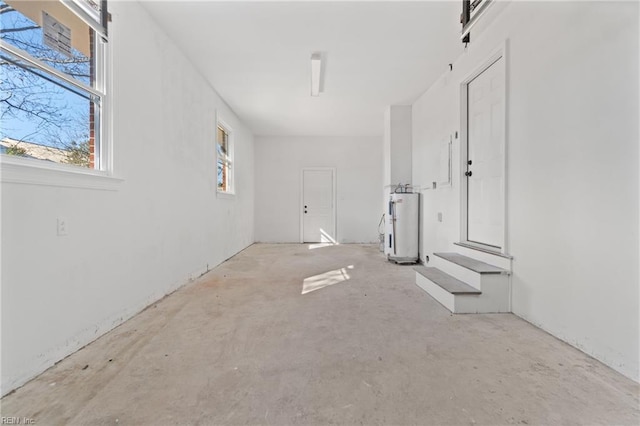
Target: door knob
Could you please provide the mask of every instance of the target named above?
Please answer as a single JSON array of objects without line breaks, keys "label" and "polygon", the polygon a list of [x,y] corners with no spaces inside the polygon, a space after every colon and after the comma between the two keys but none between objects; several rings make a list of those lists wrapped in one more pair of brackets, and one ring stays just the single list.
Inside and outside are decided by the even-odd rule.
[{"label": "door knob", "polygon": [[463,174],[466,174],[464,175],[468,177],[472,176],[472,171],[468,171]]}]

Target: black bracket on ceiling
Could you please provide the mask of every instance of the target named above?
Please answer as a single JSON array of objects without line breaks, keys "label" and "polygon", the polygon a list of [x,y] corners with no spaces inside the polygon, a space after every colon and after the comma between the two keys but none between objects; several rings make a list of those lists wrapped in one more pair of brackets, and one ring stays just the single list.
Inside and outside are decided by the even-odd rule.
[{"label": "black bracket on ceiling", "polygon": [[460,20],[462,27],[462,33],[461,38],[463,43],[467,44],[470,40],[470,33],[471,29],[481,17],[481,16],[485,14],[490,6],[495,3],[495,0],[462,0],[463,8]]},{"label": "black bracket on ceiling", "polygon": [[[462,25],[463,31],[470,21],[471,13],[471,0],[462,0],[462,12],[460,18],[460,22]],[[468,33],[462,38],[462,42],[466,44],[470,42],[470,33]]]},{"label": "black bracket on ceiling", "polygon": [[101,0],[101,24],[104,30],[105,37],[107,34],[108,36],[108,23],[111,19],[110,13],[108,13],[108,4],[107,0]]}]

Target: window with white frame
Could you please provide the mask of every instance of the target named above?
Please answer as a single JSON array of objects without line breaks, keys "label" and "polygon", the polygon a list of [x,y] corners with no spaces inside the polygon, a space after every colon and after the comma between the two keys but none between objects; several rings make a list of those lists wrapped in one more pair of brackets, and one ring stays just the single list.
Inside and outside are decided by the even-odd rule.
[{"label": "window with white frame", "polygon": [[106,123],[107,69],[107,2],[103,0],[0,0],[0,154],[101,170],[106,169]]},{"label": "window with white frame", "polygon": [[232,132],[230,128],[218,121],[216,143],[217,163],[217,191],[223,193],[233,193],[233,143]]}]

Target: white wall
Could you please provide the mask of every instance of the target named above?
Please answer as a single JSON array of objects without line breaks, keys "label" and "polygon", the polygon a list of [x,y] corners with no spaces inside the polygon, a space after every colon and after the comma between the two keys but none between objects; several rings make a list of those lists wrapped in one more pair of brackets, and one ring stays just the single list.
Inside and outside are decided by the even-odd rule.
[{"label": "white wall", "polygon": [[400,184],[404,185],[412,183],[412,109],[411,105],[391,105],[385,110],[384,119],[383,152],[383,177],[382,200],[383,210],[386,211],[388,205],[390,193]]},{"label": "white wall", "polygon": [[[157,26],[137,2],[110,2],[114,100],[113,130],[115,175],[125,180],[112,191],[2,182],[2,394],[6,393],[127,319],[152,302],[220,263],[253,242],[253,136]],[[215,138],[216,110],[235,131],[236,198],[216,199]],[[68,236],[56,237],[56,218],[62,216],[68,220]]]},{"label": "white wall", "polygon": [[[638,166],[638,72],[638,3],[513,2],[481,31],[474,31],[468,50],[454,65],[454,70],[446,74],[413,105],[413,178],[415,184],[427,185],[435,171],[436,142],[443,136],[460,130],[460,82],[479,66],[493,51],[508,39],[508,83],[507,180],[508,248],[513,257],[513,312],[588,353],[629,377],[638,380],[639,339],[638,206],[639,183]],[[459,140],[454,140],[454,178],[452,188],[424,191],[422,254],[454,249],[451,243],[459,240],[460,176]],[[442,223],[435,221],[438,210],[445,215]]]},{"label": "white wall", "polygon": [[337,238],[340,243],[348,243],[373,242],[377,241],[378,224],[382,213],[380,203],[380,193],[382,186],[382,141],[375,137],[255,137],[255,177],[256,181],[255,216],[256,242],[300,242],[300,181],[301,170],[306,167],[334,167],[337,171]]},{"label": "white wall", "polygon": [[389,180],[385,182],[385,186],[392,185],[412,183],[412,116],[412,107],[409,105],[394,105],[389,107],[388,111],[390,147],[389,158],[390,167]]}]

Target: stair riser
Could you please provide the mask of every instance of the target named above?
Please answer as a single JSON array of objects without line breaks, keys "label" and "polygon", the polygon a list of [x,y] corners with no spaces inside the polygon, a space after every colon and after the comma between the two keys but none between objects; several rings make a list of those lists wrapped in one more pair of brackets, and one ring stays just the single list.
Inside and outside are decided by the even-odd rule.
[{"label": "stair riser", "polygon": [[481,295],[473,295],[455,296],[453,313],[502,313],[511,312],[510,301],[510,281],[508,275],[491,275],[483,277],[483,289]]},{"label": "stair riser", "polygon": [[493,275],[484,278],[485,289],[481,295],[455,295],[450,293],[420,274],[416,272],[416,284],[447,309],[453,313],[458,314],[483,313],[502,313],[511,312],[510,299],[510,281],[508,275]]},{"label": "stair riser", "polygon": [[506,270],[511,272],[511,259],[489,254],[481,251],[475,250],[460,246],[453,245],[453,251],[469,257],[498,267]]},{"label": "stair riser", "polygon": [[468,269],[437,256],[433,254],[430,258],[429,266],[435,267],[465,283],[481,291],[482,291],[481,284],[481,274]]},{"label": "stair riser", "polygon": [[416,284],[425,291],[432,297],[450,311],[453,312],[455,307],[455,296],[444,289],[418,273],[416,273]]}]

